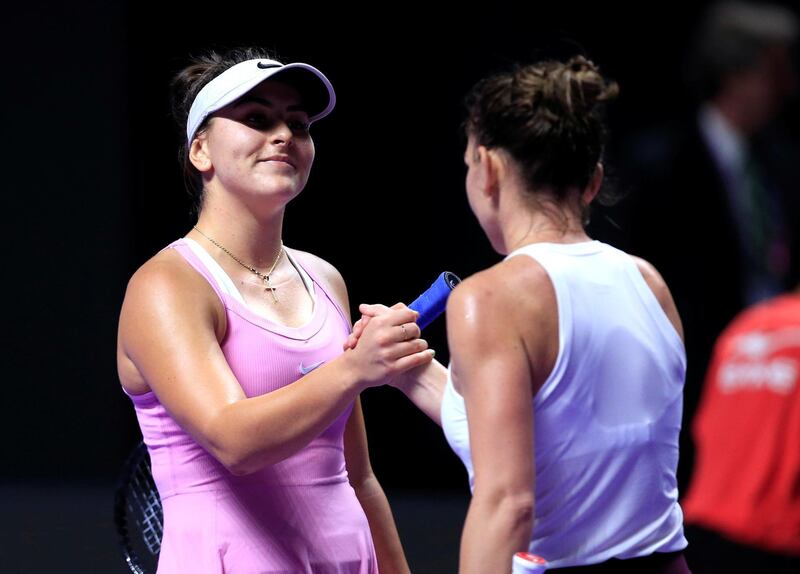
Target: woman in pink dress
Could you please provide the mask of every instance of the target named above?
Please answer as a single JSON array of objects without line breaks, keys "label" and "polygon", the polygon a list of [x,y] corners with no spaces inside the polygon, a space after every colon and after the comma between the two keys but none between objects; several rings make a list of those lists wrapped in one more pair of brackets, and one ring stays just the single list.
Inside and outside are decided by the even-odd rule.
[{"label": "woman in pink dress", "polygon": [[204,56],[182,71],[173,82],[175,115],[187,135],[183,158],[199,202],[197,226],[147,261],[130,279],[120,318],[117,365],[123,388],[134,404],[164,508],[164,531],[158,573],[364,573],[408,571],[387,500],[370,467],[359,393],[369,387],[387,383],[404,371],[431,361],[432,355],[414,322],[416,314],[400,304],[365,328],[357,348],[341,353],[350,328],[347,293],[341,276],[327,261],[282,245],[282,225],[285,206],[304,189],[316,151],[308,126],[332,111],[336,95],[324,74],[305,64],[281,64],[262,51],[249,49]]}]

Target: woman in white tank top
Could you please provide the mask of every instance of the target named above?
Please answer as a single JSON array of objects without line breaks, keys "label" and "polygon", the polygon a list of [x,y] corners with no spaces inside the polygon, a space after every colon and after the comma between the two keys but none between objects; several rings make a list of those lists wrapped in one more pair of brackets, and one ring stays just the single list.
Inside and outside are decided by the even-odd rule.
[{"label": "woman in white tank top", "polygon": [[[466,190],[469,204],[495,250],[507,256],[502,262],[467,279],[453,293],[448,303],[447,322],[451,361],[449,373],[435,363],[427,367],[423,376],[399,386],[411,399],[443,427],[448,440],[467,468],[473,493],[460,547],[460,573],[508,573],[514,552],[529,551],[544,557],[556,571],[688,573],[681,551],[686,546],[675,480],[685,367],[681,322],[665,282],[651,265],[588,237],[584,230],[589,204],[602,195],[604,131],[602,107],[617,94],[617,85],[604,79],[594,64],[579,56],[565,63],[551,61],[513,69],[478,82],[467,98]],[[350,344],[369,317],[384,311],[379,306],[362,306],[363,317]]]}]

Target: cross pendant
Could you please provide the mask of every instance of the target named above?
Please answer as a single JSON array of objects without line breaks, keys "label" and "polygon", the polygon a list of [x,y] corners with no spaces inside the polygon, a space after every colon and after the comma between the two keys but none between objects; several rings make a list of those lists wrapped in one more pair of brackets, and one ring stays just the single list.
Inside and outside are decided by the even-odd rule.
[{"label": "cross pendant", "polygon": [[268,275],[263,278],[265,289],[265,291],[269,290],[271,294],[274,302],[275,303],[279,302],[275,293],[276,288],[272,286],[271,287],[270,281]]}]

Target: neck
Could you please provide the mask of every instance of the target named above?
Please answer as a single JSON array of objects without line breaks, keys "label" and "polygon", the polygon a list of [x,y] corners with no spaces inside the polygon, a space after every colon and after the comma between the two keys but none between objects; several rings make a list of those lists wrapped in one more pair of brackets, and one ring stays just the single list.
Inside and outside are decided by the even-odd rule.
[{"label": "neck", "polygon": [[526,244],[546,242],[553,243],[577,243],[591,240],[584,230],[579,210],[571,208],[565,204],[546,199],[539,199],[534,207],[529,199],[520,193],[521,200],[515,205],[508,205],[501,215],[500,220],[500,252],[506,254]]},{"label": "neck", "polygon": [[582,227],[576,227],[572,226],[566,227],[562,224],[555,224],[551,225],[552,221],[539,226],[537,223],[532,223],[528,232],[524,233],[513,232],[504,237],[505,254],[509,253],[525,245],[536,243],[578,243],[592,240]]},{"label": "neck", "polygon": [[[198,218],[197,227],[200,231],[220,244],[244,262],[262,271],[271,267],[275,261],[281,249],[284,208],[267,214],[258,214],[228,197],[226,202],[215,201],[210,195],[204,203],[202,210]],[[209,241],[193,230],[187,235],[201,242]]]}]

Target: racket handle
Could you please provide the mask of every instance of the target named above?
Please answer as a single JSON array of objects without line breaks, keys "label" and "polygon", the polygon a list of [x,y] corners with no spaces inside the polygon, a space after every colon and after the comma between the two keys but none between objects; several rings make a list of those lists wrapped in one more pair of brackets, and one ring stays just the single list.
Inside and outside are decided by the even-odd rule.
[{"label": "racket handle", "polygon": [[461,281],[455,274],[445,271],[439,275],[432,285],[408,306],[419,313],[417,323],[422,330],[439,316],[445,310],[447,299],[451,291]]},{"label": "racket handle", "polygon": [[512,574],[537,574],[544,573],[547,568],[547,561],[541,557],[527,552],[516,552],[513,558],[512,569]]}]

